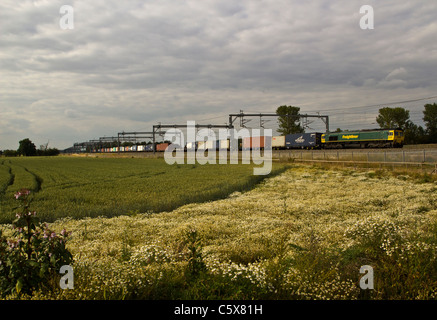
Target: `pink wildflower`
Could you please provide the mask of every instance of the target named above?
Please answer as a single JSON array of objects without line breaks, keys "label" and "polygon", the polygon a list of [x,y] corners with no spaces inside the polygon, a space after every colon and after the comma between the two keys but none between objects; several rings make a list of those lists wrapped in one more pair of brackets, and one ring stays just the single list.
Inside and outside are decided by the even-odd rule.
[{"label": "pink wildflower", "polygon": [[19,199],[21,196],[26,195],[26,196],[30,194],[30,190],[26,189],[23,189],[19,191],[14,194],[14,197],[17,199]]}]

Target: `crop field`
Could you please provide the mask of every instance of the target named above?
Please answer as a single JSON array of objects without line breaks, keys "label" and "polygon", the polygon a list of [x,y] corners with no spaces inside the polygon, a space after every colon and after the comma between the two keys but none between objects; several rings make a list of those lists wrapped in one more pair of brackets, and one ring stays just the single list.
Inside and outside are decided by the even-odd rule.
[{"label": "crop field", "polygon": [[[252,172],[243,166],[210,166],[191,167],[186,165],[162,167],[162,163],[148,160],[131,159],[127,163],[110,162],[113,170],[104,181],[105,172],[111,166],[98,159],[53,160],[53,165],[44,168],[29,160],[18,162],[14,160],[1,165],[3,191],[10,192],[10,171],[20,173],[15,166],[24,167],[23,176],[27,172],[37,176],[34,203],[56,199],[60,206],[50,211],[48,204],[37,210],[40,216],[59,211],[67,197],[70,188],[79,193],[81,183],[85,194],[92,193],[83,204],[77,203],[69,207],[77,216],[62,214],[49,226],[58,233],[65,228],[72,233],[68,245],[74,257],[74,290],[63,290],[56,286],[42,289],[29,298],[42,299],[340,299],[437,299],[437,178],[427,175],[382,171],[361,171],[290,164],[284,172],[264,179],[252,188],[246,187]],[[170,185],[153,195],[167,204],[163,194],[168,192],[169,202],[178,189],[171,184],[172,179],[184,187],[183,194],[219,189],[234,182],[239,186],[230,194],[220,193],[217,199],[206,199],[201,203],[190,203],[165,209],[156,214],[134,206],[130,215],[109,214],[87,218],[87,208],[109,199],[115,200],[106,210],[117,207],[117,199],[130,193],[120,188],[128,183],[122,181],[112,189],[108,186],[125,170],[126,163],[135,167],[131,172],[166,172],[159,175],[164,178],[171,172],[166,181]],[[374,271],[374,289],[360,289],[361,266],[371,266]],[[70,173],[61,170],[62,161],[72,161]],[[142,185],[139,181],[131,191],[136,202],[140,198],[135,192]],[[90,172],[103,180],[91,182]],[[58,187],[60,193],[54,198],[49,197]],[[190,170],[199,172],[190,177]]]},{"label": "crop field", "polygon": [[[38,211],[42,220],[53,221],[62,217],[71,217],[75,218],[105,216],[112,216],[142,212],[155,212],[171,210],[184,204],[217,199],[237,190],[246,190],[265,177],[253,175],[253,165],[167,165],[163,159],[113,158],[109,159],[77,157],[36,157],[32,158],[12,158],[0,159],[0,223],[11,222],[14,216],[12,210],[15,205],[13,193],[23,188],[31,189],[32,193],[34,210]],[[276,170],[280,170],[284,166],[276,165]]]}]

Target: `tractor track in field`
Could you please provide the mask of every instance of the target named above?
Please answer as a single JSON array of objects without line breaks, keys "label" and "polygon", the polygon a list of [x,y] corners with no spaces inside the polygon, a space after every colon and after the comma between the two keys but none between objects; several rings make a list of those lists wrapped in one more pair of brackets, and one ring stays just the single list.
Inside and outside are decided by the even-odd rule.
[{"label": "tractor track in field", "polygon": [[[8,168],[8,172],[10,177],[8,183],[4,185],[2,189],[0,189],[0,195],[4,195],[9,187],[13,185],[15,181],[15,175],[11,166],[9,166],[3,162],[0,165],[2,165]],[[42,188],[43,179],[39,176],[25,167],[23,166],[19,166],[21,167],[28,173],[32,176],[36,183],[36,186],[30,190],[35,193],[39,192]]]},{"label": "tractor track in field", "polygon": [[3,199],[6,193],[6,190],[13,184],[15,180],[15,176],[12,172],[12,168],[2,162],[0,165],[4,166],[6,167],[9,174],[9,179],[6,184],[2,185],[0,191],[0,200]]},{"label": "tractor track in field", "polygon": [[7,184],[6,183],[2,189],[0,189],[0,194],[5,193],[6,189],[11,185],[13,184],[15,179],[15,175],[12,172],[12,168],[7,165],[3,163],[0,164],[1,165],[5,166],[8,170],[9,176],[9,180]]},{"label": "tractor track in field", "polygon": [[34,178],[36,182],[36,187],[33,191],[36,193],[40,191],[42,187],[43,179],[39,176],[33,172],[28,170],[26,167],[23,167],[25,171],[32,175]]}]

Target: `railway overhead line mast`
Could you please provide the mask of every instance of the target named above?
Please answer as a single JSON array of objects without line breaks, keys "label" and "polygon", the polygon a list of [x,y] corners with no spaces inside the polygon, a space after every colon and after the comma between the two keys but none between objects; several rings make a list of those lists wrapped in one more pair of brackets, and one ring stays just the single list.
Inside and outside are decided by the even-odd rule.
[{"label": "railway overhead line mast", "polygon": [[[153,125],[153,152],[154,154],[156,150],[155,146],[156,144],[156,140],[155,135],[157,134],[161,134],[163,133],[157,131],[162,129],[179,128],[187,128],[187,124],[159,124],[157,125]],[[192,127],[196,129],[202,128],[215,129],[225,128],[229,130],[230,126],[225,124],[226,125],[202,124],[194,124]]]},{"label": "railway overhead line mast", "polygon": [[270,120],[263,120],[262,117],[284,117],[297,118],[303,120],[304,123],[308,123],[308,118],[318,118],[322,120],[325,124],[326,128],[326,132],[329,132],[329,115],[310,115],[306,114],[290,115],[282,115],[275,113],[244,113],[241,109],[240,113],[229,114],[229,126],[232,128],[236,119],[239,118],[240,120],[240,127],[245,127],[247,122],[251,120],[244,117],[259,117],[260,122],[260,127],[264,127],[265,122]]}]

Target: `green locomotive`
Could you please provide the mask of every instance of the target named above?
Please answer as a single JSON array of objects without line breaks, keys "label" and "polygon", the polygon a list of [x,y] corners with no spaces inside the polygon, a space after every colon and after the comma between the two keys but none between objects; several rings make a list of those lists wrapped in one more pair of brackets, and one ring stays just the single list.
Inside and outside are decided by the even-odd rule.
[{"label": "green locomotive", "polygon": [[375,148],[384,147],[397,147],[402,148],[404,143],[404,133],[402,129],[374,129],[372,130],[346,131],[338,132],[329,132],[322,135],[321,139],[322,147],[325,148],[344,148],[351,147],[368,148],[377,147]]}]

